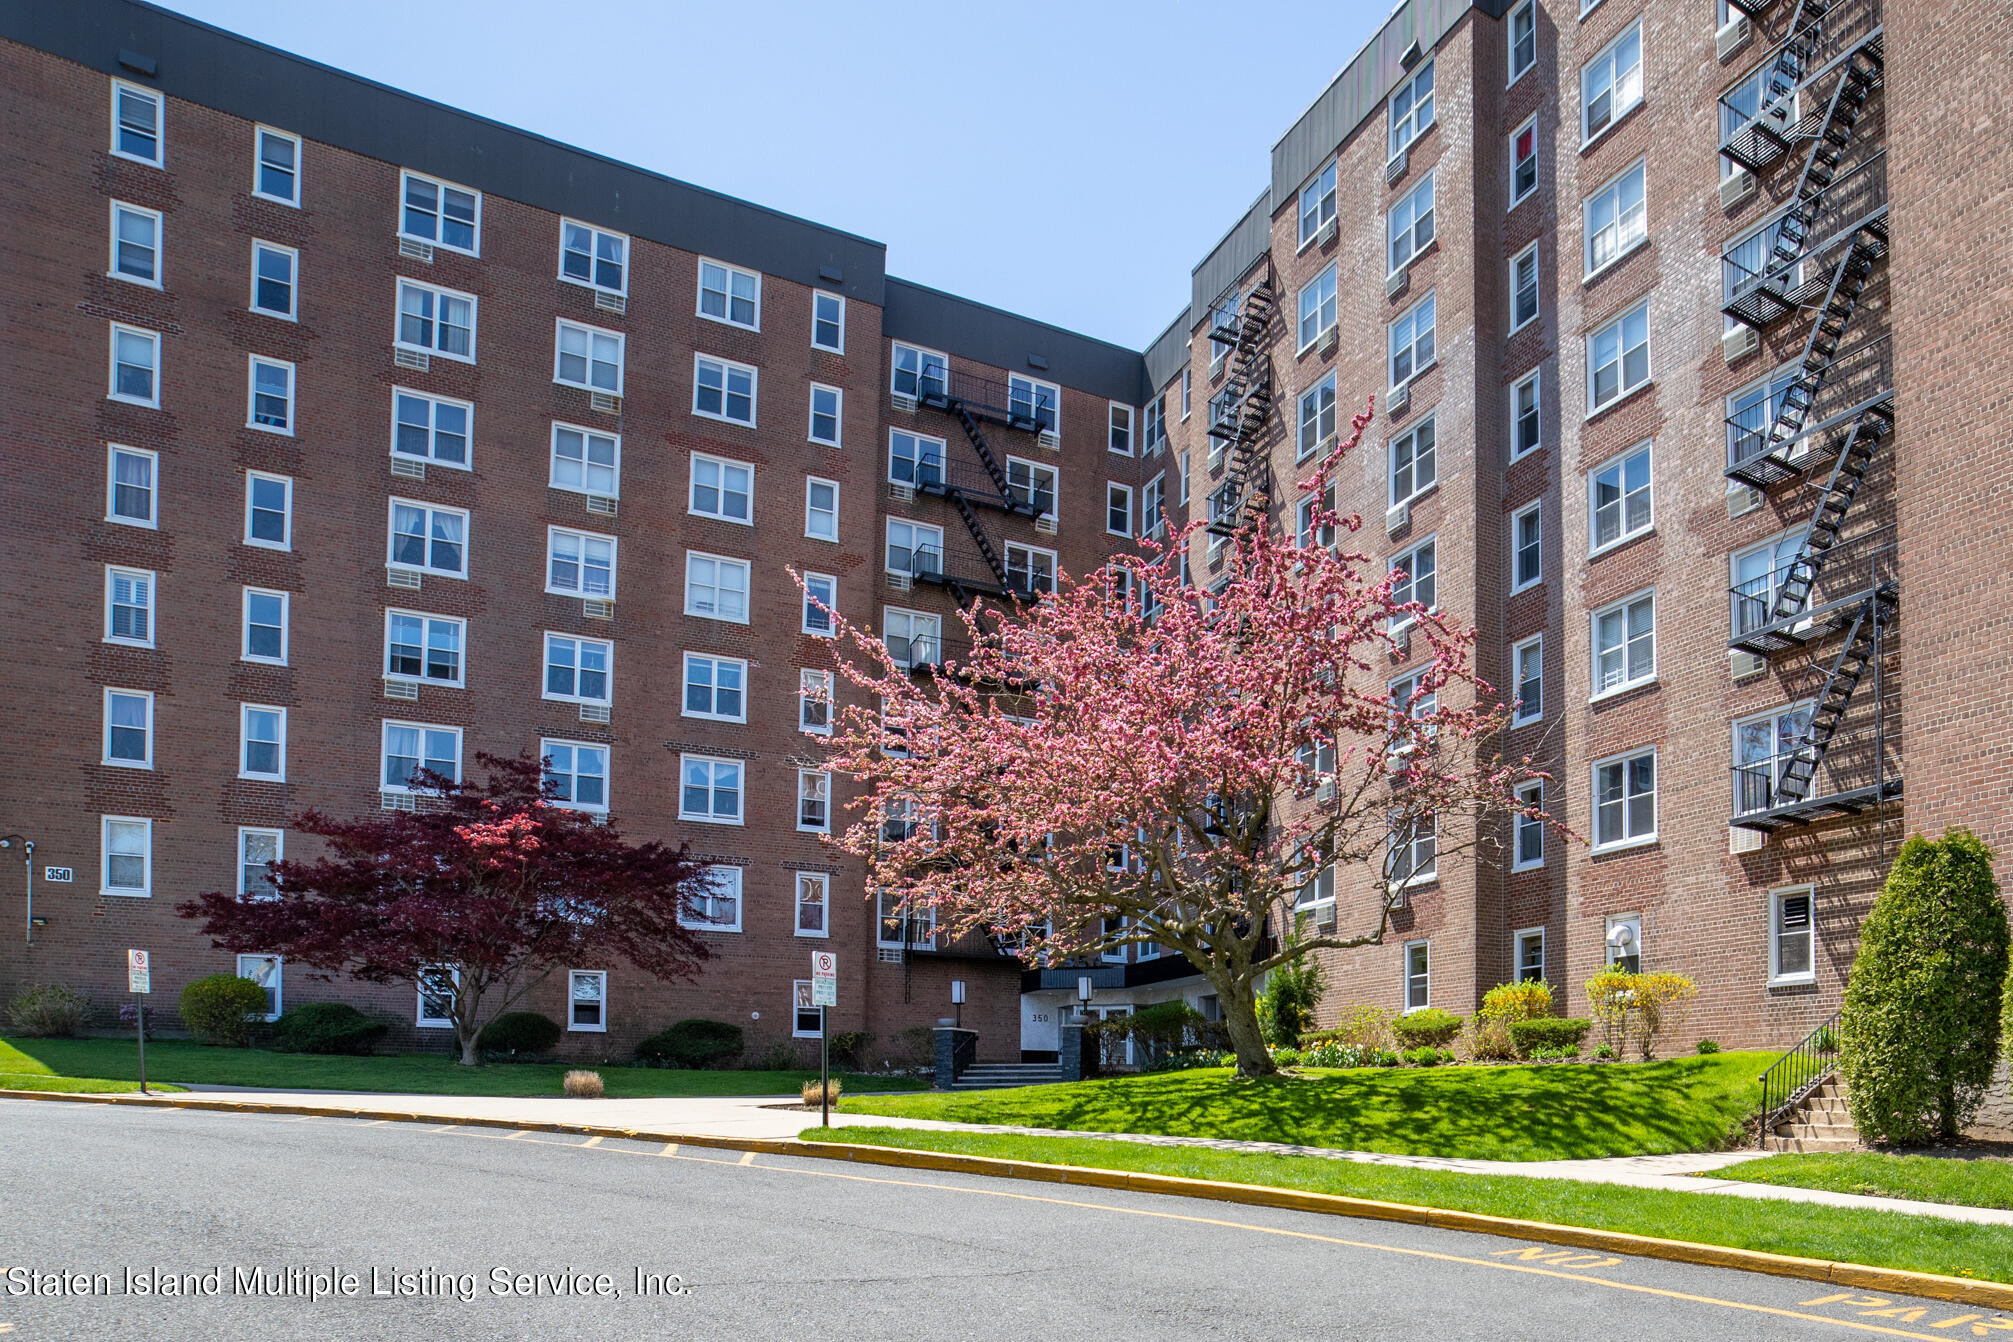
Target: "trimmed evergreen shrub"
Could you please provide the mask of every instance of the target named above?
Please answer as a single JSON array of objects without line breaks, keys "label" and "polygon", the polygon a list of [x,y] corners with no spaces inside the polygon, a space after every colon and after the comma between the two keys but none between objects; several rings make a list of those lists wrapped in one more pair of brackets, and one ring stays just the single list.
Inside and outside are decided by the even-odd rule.
[{"label": "trimmed evergreen shrub", "polygon": [[179,1010],[182,1021],[199,1042],[213,1046],[245,1047],[249,1045],[267,1010],[266,992],[260,985],[231,973],[218,973],[190,982],[179,996]]},{"label": "trimmed evergreen shrub", "polygon": [[348,1003],[324,1002],[307,1004],[284,1012],[272,1026],[272,1045],[282,1051],[316,1054],[367,1055],[389,1030],[389,1024],[373,1019]]},{"label": "trimmed evergreen shrub", "polygon": [[1463,1017],[1439,1009],[1428,1007],[1399,1017],[1392,1023],[1392,1028],[1402,1046],[1412,1049],[1423,1047],[1439,1047],[1449,1044],[1460,1035],[1465,1023]]},{"label": "trimmed evergreen shrub", "polygon": [[1997,1062],[2009,941],[2008,919],[1992,870],[1991,850],[1966,829],[1952,827],[1939,841],[1913,836],[1904,843],[1860,935],[1860,948],[1846,988],[1841,1026],[1840,1064],[1855,1125],[1866,1140],[1906,1145],[1956,1138],[1974,1115]]},{"label": "trimmed evergreen shrub", "polygon": [[17,1033],[30,1036],[69,1037],[77,1033],[89,1002],[88,997],[64,985],[45,984],[25,989],[15,995],[9,1006],[10,1027]]},{"label": "trimmed evergreen shrub", "polygon": [[681,1021],[637,1045],[636,1056],[641,1061],[655,1065],[686,1068],[719,1067],[740,1056],[744,1047],[744,1033],[738,1025],[705,1019],[694,1018]]},{"label": "trimmed evergreen shrub", "polygon": [[563,1031],[558,1023],[539,1013],[528,1011],[502,1013],[482,1028],[477,1043],[479,1052],[501,1055],[510,1059],[540,1056],[549,1052],[559,1040]]},{"label": "trimmed evergreen shrub", "polygon": [[1298,1047],[1302,1034],[1312,1026],[1315,1010],[1325,989],[1320,966],[1310,954],[1276,967],[1268,972],[1265,988],[1257,1003],[1260,1025],[1267,1043],[1280,1047]]},{"label": "trimmed evergreen shrub", "polygon": [[1512,1022],[1508,1029],[1515,1052],[1519,1057],[1530,1058],[1539,1050],[1553,1051],[1568,1050],[1571,1056],[1577,1056],[1585,1037],[1592,1027],[1592,1022],[1584,1018],[1543,1017]]},{"label": "trimmed evergreen shrub", "polygon": [[1721,1045],[1715,1040],[1708,1038],[1703,1038],[1698,1041],[1697,1052],[1702,1055],[1718,1054],[1721,1050]]}]

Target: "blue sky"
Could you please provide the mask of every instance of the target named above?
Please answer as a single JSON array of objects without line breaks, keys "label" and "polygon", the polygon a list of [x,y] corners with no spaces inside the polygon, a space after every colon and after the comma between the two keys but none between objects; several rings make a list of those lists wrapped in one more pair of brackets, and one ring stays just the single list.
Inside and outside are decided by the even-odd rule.
[{"label": "blue sky", "polygon": [[1265,186],[1271,145],[1390,12],[1376,0],[1160,0],[1019,0],[1011,4],[894,5],[850,0],[752,0],[705,4],[610,0],[575,7],[507,0],[345,0],[330,4],[276,4],[271,0],[166,0],[170,8],[315,60],[679,178],[886,242],[890,273],[1136,348],[1153,338],[1186,302],[1188,272]]}]

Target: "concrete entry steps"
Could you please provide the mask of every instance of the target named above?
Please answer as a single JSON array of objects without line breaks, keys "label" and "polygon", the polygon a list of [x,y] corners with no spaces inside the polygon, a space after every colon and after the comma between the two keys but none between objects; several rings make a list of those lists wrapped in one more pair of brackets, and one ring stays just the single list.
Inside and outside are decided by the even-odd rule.
[{"label": "concrete entry steps", "polygon": [[1052,1063],[974,1063],[958,1076],[952,1088],[958,1090],[979,1090],[1059,1083],[1062,1079],[1060,1065]]},{"label": "concrete entry steps", "polygon": [[1849,1152],[1862,1150],[1862,1142],[1850,1115],[1843,1080],[1835,1075],[1822,1083],[1774,1124],[1763,1145],[1770,1152],[1802,1153],[1817,1152]]}]

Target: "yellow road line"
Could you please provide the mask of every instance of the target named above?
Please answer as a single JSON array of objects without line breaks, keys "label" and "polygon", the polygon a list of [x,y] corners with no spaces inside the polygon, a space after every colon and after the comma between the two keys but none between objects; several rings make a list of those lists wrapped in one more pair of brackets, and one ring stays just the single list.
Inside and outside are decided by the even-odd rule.
[{"label": "yellow road line", "polygon": [[598,1135],[594,1135],[589,1137],[585,1142],[577,1144],[584,1148],[590,1148],[598,1146],[603,1140],[602,1136]]},{"label": "yellow road line", "polygon": [[757,1153],[753,1151],[746,1151],[735,1164],[744,1167],[753,1165]]}]

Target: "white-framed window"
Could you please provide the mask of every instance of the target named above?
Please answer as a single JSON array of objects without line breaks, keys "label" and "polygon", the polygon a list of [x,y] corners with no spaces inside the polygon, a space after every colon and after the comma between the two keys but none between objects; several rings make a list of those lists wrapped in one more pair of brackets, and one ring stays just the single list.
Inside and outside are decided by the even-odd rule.
[{"label": "white-framed window", "polygon": [[698,316],[754,330],[760,330],[760,306],[761,276],[757,273],[701,257],[698,265],[699,275]]},{"label": "white-framed window", "polygon": [[1430,967],[1429,942],[1422,940],[1405,943],[1402,951],[1404,1007],[1406,1013],[1422,1009],[1430,1005]]},{"label": "white-framed window", "polygon": [[477,297],[400,277],[396,282],[397,302],[395,345],[473,364],[476,360],[476,325]]},{"label": "white-framed window", "polygon": [[1426,815],[1402,820],[1393,826],[1389,841],[1392,846],[1391,861],[1391,881],[1394,886],[1424,885],[1437,879],[1437,828],[1434,816]]},{"label": "white-framed window", "polygon": [[1540,370],[1535,370],[1514,384],[1511,390],[1511,460],[1517,460],[1537,449],[1541,442],[1541,381]]},{"label": "white-framed window", "polygon": [[1736,552],[1731,556],[1732,629],[1737,636],[1772,622],[1777,600],[1792,563],[1802,549],[1804,531],[1797,528],[1757,545]]},{"label": "white-framed window", "polygon": [[841,443],[843,392],[840,388],[814,383],[809,388],[809,418],[808,441],[837,448]]},{"label": "white-framed window", "polygon": [[887,572],[912,576],[941,571],[944,548],[944,536],[942,528],[915,523],[904,519],[890,517],[887,522],[887,538],[884,565]]},{"label": "white-framed window", "polygon": [[1141,425],[1141,456],[1149,455],[1161,449],[1167,440],[1166,405],[1166,393],[1164,392],[1147,403],[1143,409]]},{"label": "white-framed window", "polygon": [[1788,391],[1801,377],[1801,368],[1792,364],[1726,397],[1728,462],[1747,462],[1770,448],[1774,424],[1787,398]]},{"label": "white-framed window", "polygon": [[248,587],[243,588],[242,608],[243,630],[241,645],[241,660],[276,665],[286,665],[288,660],[290,617],[290,594],[285,591]]},{"label": "white-framed window", "polygon": [[1590,555],[1599,554],[1653,528],[1652,444],[1646,442],[1629,453],[1589,472],[1590,528]]},{"label": "white-framed window", "polygon": [[749,620],[750,561],[688,551],[684,611],[687,615],[746,624]]},{"label": "white-framed window", "polygon": [[1789,766],[1796,760],[1809,732],[1812,705],[1808,702],[1740,719],[1733,724],[1734,804],[1735,815],[1746,815],[1767,810],[1779,802],[1779,790]]},{"label": "white-framed window", "polygon": [[1303,548],[1318,546],[1327,547],[1335,542],[1336,526],[1329,522],[1316,523],[1317,514],[1324,511],[1332,514],[1336,503],[1335,485],[1331,480],[1317,499],[1310,494],[1302,498],[1295,508],[1295,537],[1298,545]]},{"label": "white-framed window", "polygon": [[1651,377],[1650,354],[1649,304],[1645,302],[1588,336],[1588,394],[1589,414],[1600,410],[1648,383]]},{"label": "white-framed window", "polygon": [[799,730],[805,734],[830,735],[832,730],[832,713],[834,701],[834,673],[828,670],[804,668],[800,670],[800,683],[798,695],[799,719]]},{"label": "white-framed window", "polygon": [[1814,983],[1814,888],[1810,884],[1769,891],[1770,935],[1769,986]]},{"label": "white-framed window", "polygon": [[[1401,603],[1416,602],[1429,611],[1437,609],[1437,571],[1436,538],[1427,538],[1393,558],[1389,570],[1405,575],[1393,587],[1393,601]],[[1411,623],[1414,617],[1406,612],[1392,616],[1391,627],[1394,631]]]},{"label": "white-framed window", "polygon": [[1158,538],[1164,534],[1166,504],[1165,499],[1165,472],[1154,475],[1145,484],[1141,492],[1139,519],[1141,535]]},{"label": "white-framed window", "polygon": [[[1779,67],[1779,55],[1773,53],[1719,98],[1719,124],[1720,144],[1726,144],[1737,133],[1763,116],[1767,106],[1767,118],[1780,134],[1799,118],[1801,98],[1797,92],[1768,102],[1767,95],[1773,83],[1772,77]],[[1738,162],[1723,154],[1719,158],[1722,181],[1743,170]],[[1730,20],[1725,0],[1721,0],[1720,28],[1724,28]]]},{"label": "white-framed window", "polygon": [[292,436],[294,427],[294,392],[295,364],[251,354],[249,361],[247,427],[262,431]]},{"label": "white-framed window", "polygon": [[1009,455],[1006,461],[1009,493],[1020,503],[1039,513],[1054,513],[1059,492],[1059,470],[1052,465]]},{"label": "white-framed window", "polygon": [[1595,806],[1594,852],[1648,844],[1656,840],[1656,751],[1654,747],[1597,761],[1593,766],[1593,791]]},{"label": "white-framed window", "polygon": [[389,608],[386,612],[385,639],[386,646],[384,674],[387,679],[429,683],[452,687],[464,685],[464,649],[466,642],[466,622],[461,619]]},{"label": "white-framed window", "polygon": [[1639,159],[1589,197],[1584,206],[1584,224],[1586,239],[1585,267],[1589,278],[1613,264],[1647,239],[1645,195],[1645,160]]},{"label": "white-framed window", "polygon": [[608,976],[607,971],[568,970],[568,1017],[567,1028],[569,1032],[607,1032]]},{"label": "white-framed window", "polygon": [[742,424],[752,428],[755,424],[758,370],[751,366],[701,354],[695,356],[695,369],[693,413],[701,417]]},{"label": "white-framed window", "polygon": [[157,211],[115,200],[110,203],[110,258],[108,272],[110,277],[158,288],[163,286],[161,263],[163,216]]},{"label": "white-framed window", "polygon": [[1536,320],[1539,314],[1540,300],[1538,243],[1534,242],[1511,260],[1510,268],[1510,306],[1512,334]]},{"label": "white-framed window", "polygon": [[1177,465],[1178,483],[1178,502],[1185,506],[1190,501],[1191,491],[1191,457],[1189,451],[1185,450],[1180,453]]},{"label": "white-framed window", "polygon": [[891,606],[883,609],[882,626],[883,644],[892,659],[904,669],[936,662],[940,659],[942,623],[940,616]]},{"label": "white-framed window", "polygon": [[145,769],[153,769],[153,723],[154,695],[147,691],[107,688],[103,694],[104,724],[101,764],[119,767]]},{"label": "white-framed window", "polygon": [[1336,374],[1331,371],[1312,387],[1299,395],[1297,404],[1298,420],[1297,460],[1304,461],[1313,455],[1322,444],[1336,435]]},{"label": "white-framed window", "polygon": [[618,296],[626,294],[627,261],[629,242],[628,236],[564,217],[561,222],[561,235],[559,279]]},{"label": "white-framed window", "polygon": [[1180,417],[1183,422],[1187,421],[1191,415],[1192,393],[1192,368],[1184,366],[1181,372]]},{"label": "white-framed window", "polygon": [[1434,64],[1430,59],[1423,67],[1395,89],[1390,97],[1389,157],[1394,158],[1409,147],[1435,121]]},{"label": "white-framed window", "polygon": [[890,391],[894,394],[919,398],[944,392],[947,384],[948,357],[939,352],[898,342],[893,342]]},{"label": "white-framed window", "polygon": [[828,833],[830,828],[831,775],[825,770],[798,769],[797,774],[797,829],[802,832]]},{"label": "white-framed window", "polygon": [[693,514],[752,526],[752,496],[753,466],[705,454],[694,453],[691,459],[688,500],[688,511]]},{"label": "white-framed window", "polygon": [[161,337],[159,333],[114,322],[110,324],[110,371],[108,399],[158,408],[160,400]]},{"label": "white-framed window", "polygon": [[1512,549],[1512,592],[1521,591],[1542,581],[1542,501],[1535,501],[1513,514],[1511,527]]},{"label": "white-framed window", "polygon": [[1544,706],[1543,673],[1543,639],[1541,633],[1515,644],[1512,649],[1512,667],[1516,705],[1511,725],[1522,726],[1541,720]]},{"label": "white-framed window", "polygon": [[[1544,821],[1531,815],[1520,812],[1515,816],[1513,870],[1527,870],[1542,866],[1545,860]],[[1520,785],[1515,792],[1516,800],[1522,805],[1534,808],[1542,815],[1544,785],[1542,781],[1533,781]],[[1538,977],[1542,978],[1542,931],[1539,935]],[[1524,966],[1520,963],[1520,977]]]},{"label": "white-framed window", "polygon": [[1510,135],[1510,181],[1509,204],[1512,209],[1535,191],[1538,180],[1538,158],[1539,146],[1536,134],[1536,119],[1535,115]]},{"label": "white-framed window", "polygon": [[626,337],[622,334],[558,318],[555,329],[555,383],[620,396],[624,386]]},{"label": "white-framed window", "polygon": [[1389,385],[1394,389],[1405,385],[1432,365],[1435,360],[1435,295],[1430,293],[1389,325],[1388,342]]},{"label": "white-framed window", "polygon": [[289,320],[297,320],[299,254],[295,249],[255,239],[252,244],[252,258],[250,308],[255,311]]},{"label": "white-framed window", "polygon": [[421,1028],[453,1028],[454,999],[459,986],[460,974],[457,968],[436,965],[422,968],[416,981],[417,997],[415,1024]]},{"label": "white-framed window", "polygon": [[244,542],[250,546],[283,550],[291,550],[293,482],[289,477],[247,470]]},{"label": "white-framed window", "polygon": [[112,83],[112,135],[110,151],[114,156],[154,166],[164,166],[163,100],[158,93],[115,79]]},{"label": "white-framed window", "polygon": [[1124,537],[1133,535],[1133,492],[1130,486],[1107,481],[1106,528],[1107,534]]},{"label": "white-framed window", "polygon": [[612,599],[616,596],[617,574],[617,537],[554,526],[548,526],[547,576],[546,591],[553,594],[598,599]]},{"label": "white-framed window", "polygon": [[270,864],[282,860],[284,849],[284,831],[280,829],[240,826],[237,839],[238,873],[236,892],[243,899],[264,899],[273,897],[276,892]]},{"label": "white-framed window", "polygon": [[1642,963],[1642,918],[1639,912],[1609,915],[1604,921],[1605,963],[1608,967],[1627,973],[1640,972]]},{"label": "white-framed window", "polygon": [[258,126],[255,130],[255,154],[253,194],[264,199],[296,207],[300,206],[301,141],[299,137],[270,127]]},{"label": "white-framed window", "polygon": [[1335,899],[1336,866],[1330,862],[1318,869],[1295,893],[1294,914],[1312,914],[1317,920],[1324,923],[1331,920]]},{"label": "white-framed window", "polygon": [[[883,889],[877,892],[877,947],[892,949],[932,949],[935,945],[936,908],[905,908],[900,893]],[[900,822],[914,825],[914,821]]]},{"label": "white-framed window", "polygon": [[1298,352],[1303,353],[1315,344],[1324,332],[1338,323],[1337,270],[1332,264],[1300,289],[1298,297]]},{"label": "white-framed window", "polygon": [[1326,224],[1336,217],[1338,197],[1337,182],[1338,164],[1332,159],[1301,189],[1298,208],[1298,247],[1304,249]]},{"label": "white-framed window", "polygon": [[396,387],[393,392],[393,420],[391,448],[392,454],[461,469],[469,469],[473,406],[469,403]]},{"label": "white-framed window", "polygon": [[389,502],[389,531],[388,566],[413,569],[464,579],[468,572],[467,556],[468,512],[393,497]]},{"label": "white-framed window", "polygon": [[1414,189],[1392,206],[1387,216],[1388,273],[1395,275],[1431,243],[1435,235],[1435,174],[1429,171]]},{"label": "white-framed window", "polygon": [[1536,0],[1526,0],[1509,13],[1506,28],[1508,51],[1508,83],[1513,85],[1536,64]]},{"label": "white-framed window", "polygon": [[108,444],[107,521],[126,525],[153,528],[158,526],[157,489],[158,454],[150,450]]},{"label": "white-framed window", "polygon": [[605,813],[609,805],[609,751],[606,745],[558,739],[541,739],[540,750],[544,765],[544,782],[553,789],[551,795],[555,805],[593,813]]},{"label": "white-framed window", "polygon": [[151,895],[152,819],[104,814],[101,818],[101,894],[145,898]]},{"label": "white-framed window", "polygon": [[830,877],[826,873],[799,871],[795,873],[795,935],[803,937],[828,937],[830,933]]},{"label": "white-framed window", "polygon": [[286,776],[286,730],[287,710],[283,707],[241,703],[241,740],[239,778],[253,780],[284,781]]},{"label": "white-framed window", "polygon": [[1544,981],[1546,976],[1545,947],[1545,928],[1538,927],[1517,931],[1514,937],[1514,951],[1516,982]]},{"label": "white-framed window", "polygon": [[833,621],[837,602],[835,576],[805,572],[803,576],[804,588],[803,592],[801,632],[820,637],[832,637],[835,633]]},{"label": "white-framed window", "polygon": [[1018,591],[1030,593],[1054,593],[1057,567],[1057,556],[1054,550],[1024,545],[1009,541],[1003,547],[1009,585]]},{"label": "white-framed window", "polygon": [[1436,428],[1434,417],[1429,416],[1390,442],[1388,482],[1391,506],[1416,498],[1434,485],[1437,478]]},{"label": "white-framed window", "polygon": [[621,440],[619,436],[556,421],[552,427],[549,485],[554,489],[613,498],[619,496]]},{"label": "white-framed window", "polygon": [[413,776],[423,768],[455,782],[459,782],[462,739],[462,729],[457,727],[384,720],[382,726],[379,786],[384,791],[401,793],[410,791]]},{"label": "white-framed window", "polygon": [[154,608],[155,574],[151,571],[112,566],[106,566],[106,601],[105,642],[140,647],[154,647]]},{"label": "white-framed window", "polygon": [[473,190],[405,171],[401,175],[400,235],[471,255],[479,255],[481,195]]},{"label": "white-framed window", "polygon": [[680,820],[737,825],[742,824],[742,801],[744,766],[740,760],[683,753],[681,760]]},{"label": "white-framed window", "polygon": [[812,331],[811,344],[816,348],[842,354],[845,346],[845,299],[839,295],[815,289],[812,295]]},{"label": "white-framed window", "polygon": [[944,440],[915,434],[899,429],[891,429],[889,442],[888,481],[921,488],[942,483],[946,445]]},{"label": "white-framed window", "polygon": [[1589,142],[1642,101],[1643,93],[1641,26],[1639,22],[1632,25],[1582,68],[1581,83],[1582,143]]},{"label": "white-framed window", "polygon": [[1595,698],[1649,683],[1656,679],[1655,621],[1655,596],[1653,588],[1596,610],[1592,613],[1593,693]]},{"label": "white-framed window", "polygon": [[1133,453],[1134,407],[1116,402],[1110,402],[1108,406],[1108,451],[1130,457]]},{"label": "white-framed window", "polygon": [[1008,380],[1009,410],[1013,415],[1033,420],[1043,432],[1059,432],[1059,410],[1062,390],[1057,385],[1017,374],[1010,374]]},{"label": "white-framed window", "polygon": [[814,1003],[813,983],[809,980],[793,980],[793,992],[792,1037],[797,1038],[820,1038],[823,1032],[824,1017],[822,1009]]},{"label": "white-framed window", "polygon": [[806,488],[804,533],[806,538],[835,542],[839,541],[839,482],[812,476],[806,476]]},{"label": "white-framed window", "polygon": [[747,722],[746,689],[748,663],[742,659],[687,652],[684,656],[684,683],[683,716],[735,723]]},{"label": "white-framed window", "polygon": [[603,640],[583,638],[568,634],[546,632],[544,636],[544,673],[542,695],[545,699],[606,706],[612,702],[612,643]]}]

